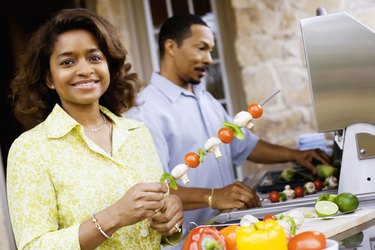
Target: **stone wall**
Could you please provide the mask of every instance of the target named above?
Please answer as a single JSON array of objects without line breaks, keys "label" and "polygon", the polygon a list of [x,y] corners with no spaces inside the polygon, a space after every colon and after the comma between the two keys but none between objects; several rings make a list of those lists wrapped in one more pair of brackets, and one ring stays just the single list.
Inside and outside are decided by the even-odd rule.
[{"label": "stone wall", "polygon": [[330,13],[345,11],[359,20],[370,28],[375,29],[375,0],[358,0],[354,1],[348,0],[262,0],[231,0],[232,7],[234,12],[236,27],[236,40],[235,45],[237,61],[241,68],[243,88],[246,94],[247,103],[260,103],[277,90],[281,88],[281,93],[264,107],[265,111],[263,118],[256,122],[254,129],[255,133],[268,141],[296,148],[299,134],[315,132],[311,95],[308,80],[308,73],[306,68],[299,22],[300,19],[315,16],[317,7],[324,7]]}]

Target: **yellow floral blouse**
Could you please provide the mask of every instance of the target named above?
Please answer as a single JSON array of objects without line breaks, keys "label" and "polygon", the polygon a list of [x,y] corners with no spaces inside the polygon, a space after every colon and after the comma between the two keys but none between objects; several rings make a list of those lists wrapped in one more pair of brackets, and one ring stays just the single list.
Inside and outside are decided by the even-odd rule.
[{"label": "yellow floral blouse", "polygon": [[[113,121],[113,157],[109,155],[84,135],[83,128],[57,104],[46,120],[34,128],[24,133],[14,141],[8,156],[7,179],[7,187],[11,220],[18,249],[79,249],[79,225],[93,214],[111,205],[121,198],[129,188],[137,183],[158,181],[162,173],[162,168],[154,144],[147,128],[140,122],[118,117],[102,106],[101,111]],[[162,235],[148,227],[148,222],[145,220],[136,224],[119,229],[112,238],[107,240],[96,249],[160,249]],[[140,230],[148,230],[148,236],[142,237]]]}]

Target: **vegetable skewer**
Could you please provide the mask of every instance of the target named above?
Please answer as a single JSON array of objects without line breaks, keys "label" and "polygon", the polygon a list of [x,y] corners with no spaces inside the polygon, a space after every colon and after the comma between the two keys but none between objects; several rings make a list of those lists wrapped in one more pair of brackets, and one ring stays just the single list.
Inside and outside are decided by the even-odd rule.
[{"label": "vegetable skewer", "polygon": [[[197,153],[193,152],[189,152],[185,155],[184,160],[184,164],[180,164],[176,165],[174,169],[172,169],[171,175],[165,172],[159,181],[168,185],[171,184],[171,188],[177,189],[176,179],[182,179],[184,184],[188,183],[188,179],[187,174],[189,168],[196,168],[199,164],[203,162],[205,157],[207,153],[215,153],[215,158],[219,158],[222,156],[218,147],[222,144],[229,144],[233,139],[235,137],[240,140],[244,140],[244,133],[240,128],[246,128],[250,130],[254,125],[251,119],[261,117],[263,113],[263,106],[270,101],[274,97],[282,90],[278,90],[260,104],[253,103],[248,106],[248,111],[242,111],[237,114],[234,118],[233,123],[227,122],[223,122],[224,127],[218,130],[218,138],[214,137],[209,138],[205,144],[204,149],[199,149]],[[170,181],[166,182],[167,178]],[[182,165],[184,167],[182,170]]]}]

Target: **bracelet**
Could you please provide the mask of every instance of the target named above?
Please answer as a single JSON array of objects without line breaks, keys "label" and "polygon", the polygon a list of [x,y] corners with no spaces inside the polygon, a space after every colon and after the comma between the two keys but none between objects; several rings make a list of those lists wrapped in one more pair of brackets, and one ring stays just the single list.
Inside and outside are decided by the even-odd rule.
[{"label": "bracelet", "polygon": [[208,198],[208,205],[211,209],[212,207],[212,201],[214,190],[214,188],[212,188],[211,191],[211,193],[209,197]]},{"label": "bracelet", "polygon": [[104,231],[98,222],[94,214],[92,215],[91,216],[92,220],[95,226],[100,232],[100,233],[108,239],[113,237],[113,235],[110,236],[106,233]]}]

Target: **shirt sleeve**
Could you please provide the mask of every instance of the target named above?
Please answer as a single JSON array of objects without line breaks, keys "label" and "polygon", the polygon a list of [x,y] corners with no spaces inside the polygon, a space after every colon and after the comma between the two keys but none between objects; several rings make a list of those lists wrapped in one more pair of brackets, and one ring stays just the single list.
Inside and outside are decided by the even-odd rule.
[{"label": "shirt sleeve", "polygon": [[8,199],[11,221],[18,249],[80,249],[79,240],[79,228],[80,224],[75,224],[67,228],[60,229],[58,222],[58,208],[56,198],[57,195],[47,169],[43,164],[43,158],[49,156],[44,154],[43,145],[36,145],[36,143],[26,138],[26,140],[17,139],[13,144],[9,152],[7,172],[7,183]]},{"label": "shirt sleeve", "polygon": [[245,134],[245,138],[243,141],[235,140],[231,143],[230,148],[231,146],[232,157],[233,163],[238,166],[242,164],[248,157],[251,153],[255,147],[259,140],[259,137],[251,132],[251,131],[245,129],[241,129],[243,130]]}]

